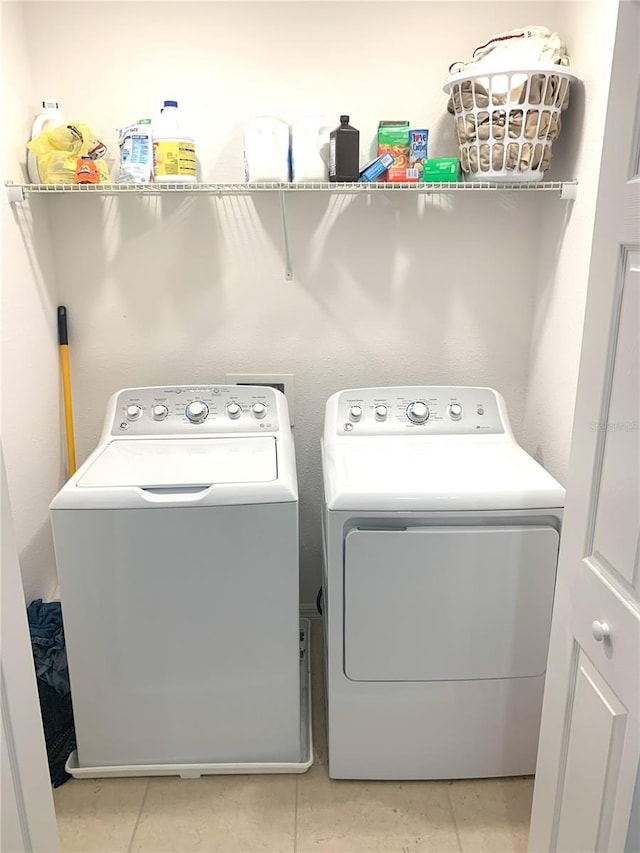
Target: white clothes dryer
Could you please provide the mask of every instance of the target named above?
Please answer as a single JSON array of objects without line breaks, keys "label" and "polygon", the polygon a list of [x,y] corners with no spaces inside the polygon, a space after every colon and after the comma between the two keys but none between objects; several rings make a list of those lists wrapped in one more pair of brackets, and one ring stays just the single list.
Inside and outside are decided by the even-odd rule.
[{"label": "white clothes dryer", "polygon": [[217,386],[140,387],[122,390],[110,399],[99,445],[51,503],[51,517],[62,604],[77,742],[67,768],[75,776],[140,775],[264,772],[303,772],[311,763],[308,717],[308,679],[301,661],[298,585],[298,500],[294,448],[285,396],[270,387]]},{"label": "white clothes dryer", "polygon": [[515,442],[503,398],[491,388],[430,386],[356,389],[336,393],[327,401],[322,451],[324,490],[323,529],[324,555],[323,582],[329,769],[332,778],[395,779],[473,778],[534,773],[564,496],[564,488]]}]

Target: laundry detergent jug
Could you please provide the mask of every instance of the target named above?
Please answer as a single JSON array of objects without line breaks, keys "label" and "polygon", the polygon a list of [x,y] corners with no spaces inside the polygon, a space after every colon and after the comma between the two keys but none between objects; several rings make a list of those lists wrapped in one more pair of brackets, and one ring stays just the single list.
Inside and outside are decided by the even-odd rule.
[{"label": "laundry detergent jug", "polygon": [[293,124],[291,135],[291,165],[293,182],[327,182],[329,178],[330,127],[325,116],[317,112],[309,112]]},{"label": "laundry detergent jug", "polygon": [[159,183],[192,183],[197,181],[197,167],[194,138],[186,128],[180,114],[177,100],[165,100],[164,105],[157,119],[153,125],[153,140],[154,182]]},{"label": "laundry detergent jug", "polygon": [[287,123],[273,116],[261,115],[247,123],[244,130],[244,152],[245,182],[289,182],[289,127]]},{"label": "laundry detergent jug", "polygon": [[[64,123],[64,118],[60,110],[57,100],[53,99],[44,99],[42,102],[42,111],[36,118],[33,125],[31,133],[31,140],[35,139],[43,132],[58,126]],[[30,182],[38,184],[43,182],[38,169],[38,156],[27,148],[27,171]]]}]

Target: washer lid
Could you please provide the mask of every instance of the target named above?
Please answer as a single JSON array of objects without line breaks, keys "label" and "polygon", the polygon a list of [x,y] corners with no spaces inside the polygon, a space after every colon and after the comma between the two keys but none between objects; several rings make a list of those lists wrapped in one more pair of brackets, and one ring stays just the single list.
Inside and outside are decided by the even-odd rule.
[{"label": "washer lid", "polygon": [[148,489],[162,489],[204,487],[225,483],[263,483],[278,480],[276,438],[263,436],[238,438],[162,439],[114,440],[108,444],[78,479],[77,484],[80,488],[133,487]]},{"label": "washer lid", "polygon": [[404,511],[453,511],[468,510],[558,508],[564,506],[564,489],[549,473],[513,441],[493,440],[488,436],[483,440],[412,441],[392,440],[366,440],[324,448],[323,461],[326,500],[329,510]]}]

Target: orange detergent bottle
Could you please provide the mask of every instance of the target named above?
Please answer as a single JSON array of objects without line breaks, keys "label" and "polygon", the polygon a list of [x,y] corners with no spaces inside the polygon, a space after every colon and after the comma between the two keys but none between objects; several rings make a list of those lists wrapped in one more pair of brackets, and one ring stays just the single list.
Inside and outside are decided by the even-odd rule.
[{"label": "orange detergent bottle", "polygon": [[77,160],[77,165],[74,179],[75,183],[84,184],[96,184],[100,182],[100,176],[96,164],[92,158],[88,156],[83,156]]}]

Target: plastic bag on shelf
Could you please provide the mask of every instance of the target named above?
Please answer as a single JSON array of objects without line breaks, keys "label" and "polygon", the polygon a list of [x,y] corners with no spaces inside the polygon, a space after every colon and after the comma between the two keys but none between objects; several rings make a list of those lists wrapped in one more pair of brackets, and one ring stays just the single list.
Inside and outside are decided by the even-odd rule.
[{"label": "plastic bag on shelf", "polygon": [[87,125],[78,123],[67,123],[45,131],[26,145],[37,156],[39,172],[43,183],[48,184],[74,183],[78,160],[83,157],[89,157],[94,161],[99,175],[100,183],[110,183],[110,176],[108,166],[104,160],[107,150]]},{"label": "plastic bag on shelf", "polygon": [[153,147],[152,124],[151,119],[142,119],[135,123],[118,130],[118,141],[120,152],[120,167],[115,183],[129,182],[145,184],[150,182],[153,178]]}]

